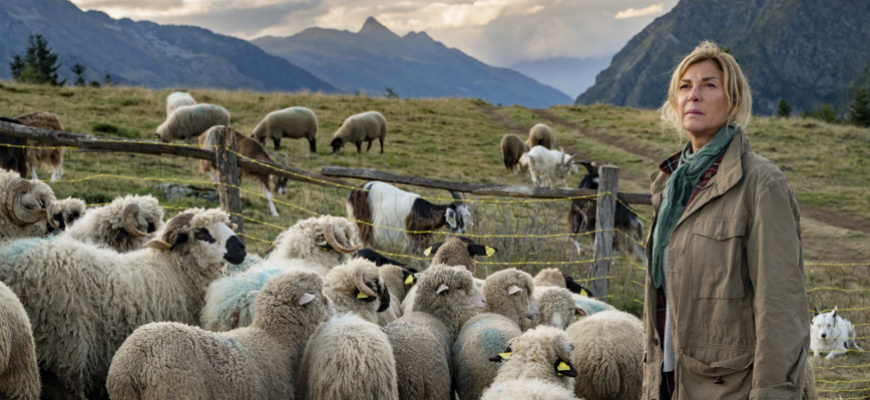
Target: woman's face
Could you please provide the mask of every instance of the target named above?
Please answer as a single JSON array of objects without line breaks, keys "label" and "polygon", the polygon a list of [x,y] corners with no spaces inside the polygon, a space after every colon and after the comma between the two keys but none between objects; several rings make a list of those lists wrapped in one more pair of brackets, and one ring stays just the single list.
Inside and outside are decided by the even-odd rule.
[{"label": "woman's face", "polygon": [[678,106],[683,128],[690,134],[694,150],[701,148],[714,137],[721,127],[725,125],[730,111],[730,107],[723,88],[723,75],[716,62],[712,60],[706,60],[689,66],[680,81],[678,91]]}]

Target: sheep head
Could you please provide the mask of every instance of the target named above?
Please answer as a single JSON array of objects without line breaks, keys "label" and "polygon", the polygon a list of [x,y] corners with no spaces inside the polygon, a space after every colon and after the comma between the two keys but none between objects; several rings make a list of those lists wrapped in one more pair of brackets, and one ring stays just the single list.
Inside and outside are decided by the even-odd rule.
[{"label": "sheep head", "polygon": [[209,265],[215,265],[222,266],[224,261],[237,265],[243,261],[246,255],[245,246],[231,229],[228,214],[218,209],[207,210],[197,209],[190,209],[178,215],[167,222],[160,238],[153,239],[144,245],[161,251],[176,251],[184,253],[197,252],[197,258]]},{"label": "sheep head", "polygon": [[51,233],[63,231],[69,227],[86,212],[86,203],[80,199],[69,197],[65,199],[54,201],[49,210],[51,217],[58,225]]},{"label": "sheep head", "polygon": [[341,311],[361,311],[359,315],[373,323],[377,323],[376,313],[384,311],[390,307],[390,294],[374,263],[364,259],[355,258],[334,268],[324,277],[324,292],[335,301]]},{"label": "sheep head", "polygon": [[445,218],[450,231],[454,233],[465,233],[469,227],[473,225],[471,214],[463,193],[450,191],[454,201],[445,213]]},{"label": "sheep head", "polygon": [[452,266],[463,266],[474,275],[476,266],[474,260],[474,256],[481,256],[488,257],[493,255],[498,250],[492,247],[474,243],[472,240],[464,237],[450,237],[446,241],[429,244],[423,254],[428,256],[434,252],[432,264],[444,264]]},{"label": "sheep head", "polygon": [[56,199],[50,187],[40,181],[29,181],[18,177],[10,178],[2,190],[2,206],[7,218],[20,227],[37,223],[45,219],[52,228],[57,228],[59,224],[52,217],[49,211]]},{"label": "sheep head", "polygon": [[573,389],[573,380],[567,378],[577,377],[577,372],[572,363],[574,344],[564,331],[556,328],[545,326],[540,326],[508,341],[506,350],[490,360],[497,361],[506,360],[506,365],[500,368],[508,368],[508,364],[521,365],[523,371],[527,371],[536,376],[551,376],[553,381],[559,382],[569,389]]}]

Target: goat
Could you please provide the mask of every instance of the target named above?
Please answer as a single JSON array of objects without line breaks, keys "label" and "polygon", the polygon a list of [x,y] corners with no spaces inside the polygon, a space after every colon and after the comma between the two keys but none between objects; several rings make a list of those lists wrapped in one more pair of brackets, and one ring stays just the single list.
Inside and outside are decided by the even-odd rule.
[{"label": "goat", "polygon": [[[248,137],[230,128],[235,136],[237,144],[237,152],[241,155],[250,159],[255,160],[269,162],[274,162],[260,143],[256,140]],[[251,179],[255,179],[260,182],[262,191],[267,199],[271,213],[275,218],[279,216],[273,201],[273,197],[270,187],[270,175],[266,174],[252,173],[245,170],[241,170],[241,177]],[[222,125],[217,125],[205,131],[199,136],[198,141],[201,148],[213,151],[216,145],[222,145],[215,142],[216,133],[218,129],[227,129]],[[289,178],[272,175],[271,180],[275,190],[282,195],[286,193],[286,186]],[[209,174],[214,182],[219,181],[214,172],[215,166],[213,161],[200,160],[200,168],[202,172]]]},{"label": "goat", "polygon": [[533,147],[529,152],[524,154],[520,157],[519,164],[524,171],[528,170],[531,176],[532,181],[535,186],[541,186],[542,182],[542,177],[546,177],[550,186],[553,186],[554,178],[560,178],[564,186],[568,187],[566,178],[571,172],[578,173],[578,167],[571,161],[579,155],[568,155],[560,146],[560,150],[549,150],[543,146],[538,145]]},{"label": "goat", "polygon": [[[584,199],[573,199],[567,216],[568,230],[579,254],[582,254],[581,238],[577,235],[589,233],[591,237],[590,243],[595,243],[595,229],[596,223],[597,201]],[[614,228],[624,233],[623,237],[629,244],[636,255],[646,264],[645,256],[641,244],[643,236],[643,224],[638,218],[634,210],[617,201],[615,209],[614,222]],[[587,168],[587,173],[580,181],[578,188],[598,190],[599,186],[599,174],[594,165],[588,162],[581,161],[577,162]],[[618,249],[619,241],[614,240],[614,247]]]},{"label": "goat", "polygon": [[356,220],[364,245],[371,246],[376,243],[380,245],[396,245],[403,244],[405,250],[420,253],[424,245],[428,242],[432,232],[447,224],[451,233],[465,233],[468,226],[472,224],[470,213],[464,197],[461,193],[451,192],[455,202],[447,204],[433,204],[421,198],[419,194],[404,191],[384,182],[373,181],[365,184],[349,193],[346,204],[349,219]]},{"label": "goat", "polygon": [[[7,170],[18,172],[21,178],[26,178],[26,174],[29,168],[25,153],[26,140],[24,139],[0,134],[0,168]],[[0,121],[15,124],[22,125],[20,121],[4,117],[0,117]]]},{"label": "goat", "polygon": [[[54,182],[62,177],[63,173],[62,162],[63,164],[64,147],[40,147],[40,143],[34,140],[27,140],[25,153],[33,179],[38,179],[36,172],[34,167],[36,163],[40,163],[51,168],[52,172],[50,182]],[[36,112],[16,117],[15,119],[23,125],[47,130],[64,131],[64,128],[56,115],[48,112]]]}]

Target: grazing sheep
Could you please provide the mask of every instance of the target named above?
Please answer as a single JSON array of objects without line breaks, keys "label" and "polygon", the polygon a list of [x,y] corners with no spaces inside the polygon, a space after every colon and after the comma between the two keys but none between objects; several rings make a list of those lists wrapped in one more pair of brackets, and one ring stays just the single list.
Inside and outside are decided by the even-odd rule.
[{"label": "grazing sheep", "polygon": [[434,204],[421,198],[419,194],[404,191],[384,182],[372,181],[365,184],[349,193],[346,202],[348,218],[356,221],[363,243],[368,246],[394,246],[403,245],[406,253],[418,253],[422,251],[424,244],[428,242],[432,232],[446,225],[451,233],[463,234],[472,223],[471,217],[464,195],[458,192],[451,192],[454,202],[445,205]]},{"label": "grazing sheep", "polygon": [[[268,162],[274,162],[263,147],[256,141],[230,128],[235,136],[237,153],[244,157],[252,160]],[[247,170],[240,170],[240,178],[256,180],[260,183],[261,190],[267,199],[270,210],[273,216],[278,217],[279,215],[274,204],[272,192],[270,188],[270,174],[253,173]],[[216,141],[219,130],[226,130],[227,126],[219,125],[210,128],[198,136],[198,142],[201,148],[208,150],[215,150],[216,146],[223,146]],[[288,182],[288,178],[276,175],[271,175],[271,182],[276,192],[282,195],[286,193],[286,186]],[[205,173],[209,174],[213,182],[218,182],[218,178],[215,173],[216,167],[214,161],[200,160],[200,170]]]},{"label": "grazing sheep", "polygon": [[[179,323],[152,323],[138,329],[124,341],[112,361],[108,376],[107,386],[110,397],[115,400],[149,400],[187,398],[204,399],[294,399],[295,385],[300,359],[310,336],[320,324],[334,313],[329,300],[321,291],[321,279],[315,273],[295,271],[276,276],[267,283],[258,295],[256,316],[251,326],[219,334]],[[328,371],[316,371],[327,376]]]},{"label": "grazing sheep", "polygon": [[[618,250],[620,243],[627,243],[635,255],[646,264],[642,243],[644,232],[643,224],[638,217],[636,212],[623,203],[617,200],[614,218],[614,227],[623,235],[614,235],[613,246]],[[594,244],[597,214],[597,199],[590,200],[584,199],[573,199],[567,216],[568,230],[577,250],[578,254],[582,254],[581,236],[590,236],[590,242]],[[587,173],[580,181],[578,188],[598,190],[600,176],[593,164],[586,162],[578,162],[587,168]]]},{"label": "grazing sheep", "polygon": [[4,170],[0,170],[0,202],[3,206],[0,210],[0,240],[43,236],[49,233],[49,228],[57,228],[58,224],[52,217],[50,210],[56,209],[51,204],[57,200],[48,184],[35,180],[27,180],[20,177],[18,173]]},{"label": "grazing sheep", "polygon": [[529,151],[529,147],[524,143],[520,137],[514,134],[505,134],[501,140],[500,145],[503,157],[503,161],[506,168],[509,172],[514,173],[520,158],[523,154]]},{"label": "grazing sheep", "polygon": [[320,325],[306,346],[300,365],[297,384],[297,397],[305,399],[366,399],[375,400],[398,399],[398,390],[396,384],[396,365],[389,339],[377,324],[377,314],[388,309],[390,302],[389,294],[374,264],[367,260],[356,258],[347,263],[334,268],[324,277],[324,294],[334,301],[337,312],[346,312]]},{"label": "grazing sheep", "polygon": [[210,128],[217,125],[230,125],[230,114],[225,108],[215,105],[202,103],[197,105],[182,106],[175,109],[167,118],[167,120],[158,127],[155,134],[158,139],[163,142],[169,142],[175,140],[184,140],[198,136]]},{"label": "grazing sheep", "polygon": [[554,186],[555,179],[561,179],[564,187],[568,187],[567,181],[567,177],[571,172],[578,173],[578,168],[572,161],[577,155],[572,156],[565,153],[563,149],[557,150],[549,150],[543,146],[539,145],[531,148],[530,152],[523,154],[520,158],[519,163],[523,169],[529,171],[533,184],[538,188],[543,182],[543,178],[547,179],[548,186]]},{"label": "grazing sheep", "polygon": [[[27,147],[25,152],[28,164],[31,170],[32,179],[38,179],[35,170],[34,165],[38,163],[42,164],[52,170],[50,181],[52,183],[61,178],[63,174],[63,164],[64,147],[40,147],[40,142],[28,139],[26,142]],[[48,112],[36,112],[14,118],[23,125],[49,130],[58,131],[64,131],[64,128],[56,115]]]},{"label": "grazing sheep", "polygon": [[205,297],[205,303],[201,315],[201,327],[213,331],[225,331],[250,325],[255,314],[253,305],[256,297],[250,292],[260,290],[267,280],[273,276],[291,270],[309,270],[323,277],[334,267],[350,260],[351,254],[357,249],[359,241],[355,225],[343,217],[324,216],[300,221],[281,233],[269,248],[270,254],[266,260],[246,270],[217,279],[209,285]]},{"label": "grazing sheep", "polygon": [[161,230],[164,224],[163,220],[164,210],[159,204],[157,199],[152,196],[127,195],[117,198],[107,205],[90,209],[73,225],[67,229],[65,234],[80,241],[108,247],[120,253],[124,253],[137,250],[143,246],[155,232]]},{"label": "grazing sheep", "polygon": [[311,154],[316,152],[316,136],[318,129],[318,121],[316,116],[312,110],[304,107],[292,107],[271,112],[261,121],[257,125],[254,129],[252,137],[255,139],[264,147],[267,138],[271,138],[273,142],[275,151],[279,150],[281,138],[285,137],[293,139],[306,138],[309,142]]},{"label": "grazing sheep", "polygon": [[[29,167],[27,160],[26,149],[27,142],[26,139],[0,134],[0,170],[9,170],[17,172],[21,178],[25,178]],[[0,122],[22,125],[21,121],[4,117],[0,117]]]},{"label": "grazing sheep", "polygon": [[484,283],[482,290],[487,302],[483,312],[469,319],[463,326],[453,346],[453,361],[456,366],[454,384],[459,397],[463,400],[475,400],[480,398],[484,391],[494,380],[498,372],[499,365],[488,361],[489,357],[500,352],[506,347],[509,340],[522,334],[523,330],[530,328],[528,321],[537,319],[538,307],[531,295],[534,288],[531,276],[527,273],[511,268],[496,272],[488,277]]},{"label": "grazing sheep", "polygon": [[130,333],[143,324],[158,321],[174,321],[191,324],[197,323],[206,287],[217,276],[225,261],[240,263],[246,254],[243,244],[230,228],[228,215],[220,210],[191,209],[168,221],[160,237],[152,240],[141,250],[121,254],[109,249],[78,241],[65,235],[9,241],[0,246],[0,277],[19,297],[32,322],[38,357],[44,376],[56,380],[60,390],[78,398],[99,397],[112,355]]},{"label": "grazing sheep", "polygon": [[49,226],[49,233],[54,234],[65,231],[70,227],[83,215],[86,213],[87,204],[82,200],[77,198],[69,197],[68,198],[52,202],[52,208],[51,212],[52,218],[58,226],[56,228]]},{"label": "grazing sheep", "polygon": [[546,125],[542,123],[538,123],[530,129],[528,138],[525,143],[529,149],[539,145],[544,147],[547,149],[552,149],[555,145],[554,135],[551,129]]},{"label": "grazing sheep", "polygon": [[40,394],[40,378],[31,326],[28,316],[16,295],[4,284],[0,282],[0,398],[6,399],[37,400]]},{"label": "grazing sheep", "polygon": [[419,291],[418,299],[412,312],[406,313],[400,318],[386,326],[384,330],[390,340],[395,358],[400,399],[410,400],[447,399],[452,398],[451,382],[452,360],[452,348],[460,327],[460,320],[464,310],[471,309],[481,309],[487,303],[475,285],[471,274],[463,268],[453,267],[436,263],[420,274],[418,282],[415,286]]},{"label": "grazing sheep", "polygon": [[188,106],[195,105],[196,102],[190,94],[185,92],[174,92],[167,96],[166,105],[166,112],[167,118],[171,115],[173,111],[178,108],[184,106]]},{"label": "grazing sheep", "polygon": [[369,151],[375,138],[379,140],[381,155],[384,149],[383,144],[387,131],[387,122],[384,116],[380,112],[374,111],[369,111],[348,117],[339,129],[334,133],[334,137],[330,145],[335,153],[342,148],[347,143],[354,143],[358,150],[358,154],[361,154],[362,142],[368,142],[367,152]]},{"label": "grazing sheep", "polygon": [[540,308],[540,314],[536,325],[549,325],[563,330],[581,316],[585,315],[584,311],[576,306],[575,300],[573,294],[566,289],[555,287],[535,287],[533,296]]},{"label": "grazing sheep", "polygon": [[633,315],[620,311],[604,311],[579,320],[568,327],[565,333],[574,341],[573,360],[577,373],[574,389],[575,396],[589,400],[640,399],[642,394],[643,366],[643,323]]},{"label": "grazing sheep", "polygon": [[578,372],[572,364],[574,348],[570,338],[562,331],[552,327],[542,326],[526,332],[511,340],[507,349],[490,360],[503,362],[493,383],[483,394],[482,400],[577,400],[573,393],[574,383],[572,378],[578,376]]}]

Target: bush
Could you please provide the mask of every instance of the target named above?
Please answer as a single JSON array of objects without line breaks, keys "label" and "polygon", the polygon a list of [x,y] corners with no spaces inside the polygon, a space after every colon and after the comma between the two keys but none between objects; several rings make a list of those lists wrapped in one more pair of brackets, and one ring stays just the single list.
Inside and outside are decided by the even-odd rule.
[{"label": "bush", "polygon": [[791,111],[792,113],[792,108],[790,104],[782,98],[779,99],[777,114],[778,116],[787,118],[790,117]]}]

